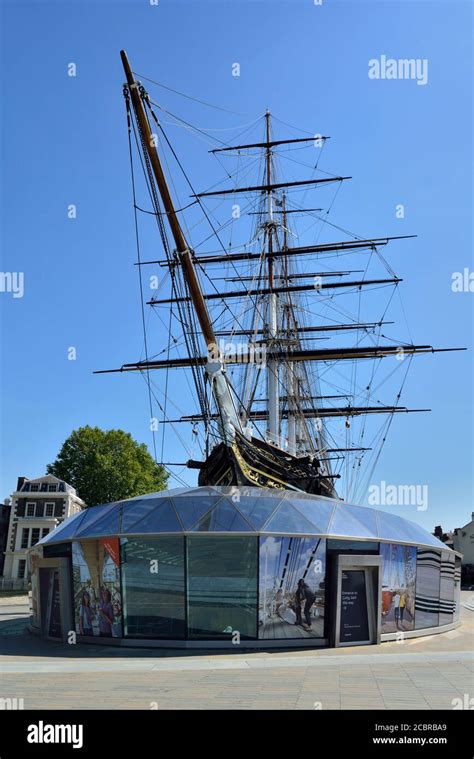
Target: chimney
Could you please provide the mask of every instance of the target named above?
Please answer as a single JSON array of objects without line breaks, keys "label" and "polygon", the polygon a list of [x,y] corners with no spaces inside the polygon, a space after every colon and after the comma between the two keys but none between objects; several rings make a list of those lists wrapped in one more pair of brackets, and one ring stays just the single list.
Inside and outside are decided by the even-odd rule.
[{"label": "chimney", "polygon": [[20,491],[25,482],[28,481],[28,478],[24,476],[20,476],[17,480],[17,485],[16,490],[19,491]]},{"label": "chimney", "polygon": [[11,504],[11,499],[7,497],[4,500],[4,506],[10,506]]}]

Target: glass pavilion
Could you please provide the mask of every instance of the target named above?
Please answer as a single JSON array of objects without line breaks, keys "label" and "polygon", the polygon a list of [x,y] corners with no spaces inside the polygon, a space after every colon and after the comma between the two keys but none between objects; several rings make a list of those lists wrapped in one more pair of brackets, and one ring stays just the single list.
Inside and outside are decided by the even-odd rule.
[{"label": "glass pavilion", "polygon": [[460,557],[414,522],[382,511],[292,491],[209,486],[164,491],[87,509],[68,519],[33,548],[30,556],[33,602],[32,628],[47,637],[67,639],[72,630],[80,640],[126,645],[209,647],[290,647],[304,645],[354,645],[449,630],[459,622]]}]

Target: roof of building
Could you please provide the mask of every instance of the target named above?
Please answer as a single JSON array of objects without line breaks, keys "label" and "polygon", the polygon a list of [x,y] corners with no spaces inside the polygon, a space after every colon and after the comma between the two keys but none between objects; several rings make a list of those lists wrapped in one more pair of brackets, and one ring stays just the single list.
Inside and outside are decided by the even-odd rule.
[{"label": "roof of building", "polygon": [[78,497],[75,488],[63,480],[52,474],[47,474],[39,478],[31,479],[26,478],[18,492],[31,492],[31,485],[52,484],[58,485],[58,492],[67,492]]},{"label": "roof of building", "polygon": [[100,506],[90,507],[66,520],[56,529],[41,540],[40,545],[67,540],[112,536],[196,533],[236,533],[245,534],[311,536],[403,543],[449,549],[430,533],[415,523],[398,516],[370,508],[352,505],[333,499],[296,492],[252,487],[222,487],[207,486],[195,488],[181,488],[154,493]]},{"label": "roof of building", "polygon": [[471,515],[471,519],[469,522],[462,526],[458,528],[455,528],[454,532],[457,533],[458,530],[466,530],[471,527],[470,526],[474,524],[474,511]]}]

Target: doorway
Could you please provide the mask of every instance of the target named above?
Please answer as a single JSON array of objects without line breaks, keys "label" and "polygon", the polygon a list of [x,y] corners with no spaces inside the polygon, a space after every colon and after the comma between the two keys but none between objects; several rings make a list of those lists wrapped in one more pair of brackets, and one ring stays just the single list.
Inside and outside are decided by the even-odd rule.
[{"label": "doorway", "polygon": [[41,627],[42,635],[46,637],[59,639],[62,637],[61,618],[61,604],[59,580],[59,570],[54,568],[40,568],[39,573],[40,600],[41,616]]},{"label": "doorway", "polygon": [[39,577],[38,589],[40,632],[42,637],[58,640],[67,640],[70,633],[74,631],[74,620],[72,604],[71,576],[68,558],[43,559],[37,561]]},{"label": "doorway", "polygon": [[336,564],[333,580],[335,587],[332,595],[335,600],[334,631],[333,640],[336,647],[363,645],[374,645],[380,643],[381,626],[380,619],[381,577],[381,556],[347,555],[337,555]]}]

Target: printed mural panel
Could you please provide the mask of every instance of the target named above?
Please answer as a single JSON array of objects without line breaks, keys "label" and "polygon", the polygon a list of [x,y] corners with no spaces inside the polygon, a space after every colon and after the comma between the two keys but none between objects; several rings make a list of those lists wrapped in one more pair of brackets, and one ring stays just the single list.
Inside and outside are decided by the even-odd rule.
[{"label": "printed mural panel", "polygon": [[416,547],[381,543],[381,552],[383,563],[382,588],[382,633],[389,633],[414,630],[415,607],[416,555]]},{"label": "printed mural panel", "polygon": [[440,585],[440,603],[439,626],[453,623],[453,617],[455,604],[454,599],[454,585],[455,563],[455,556],[452,552],[442,551],[441,556]]},{"label": "printed mural panel", "polygon": [[461,558],[455,555],[454,587],[454,608],[453,621],[458,621],[460,617],[461,588]]},{"label": "printed mural panel", "polygon": [[120,583],[120,558],[118,537],[97,540],[76,541],[72,542],[72,554],[75,620],[77,634],[101,637],[122,637],[122,607]]},{"label": "printed mural panel", "polygon": [[441,568],[441,552],[433,549],[417,549],[417,572],[416,587],[415,610],[415,629],[420,629],[438,626],[439,622],[440,566]]},{"label": "printed mural panel", "polygon": [[325,575],[326,567],[326,541],[318,538],[293,538],[268,536],[260,540],[258,635],[260,639],[324,638]]}]

